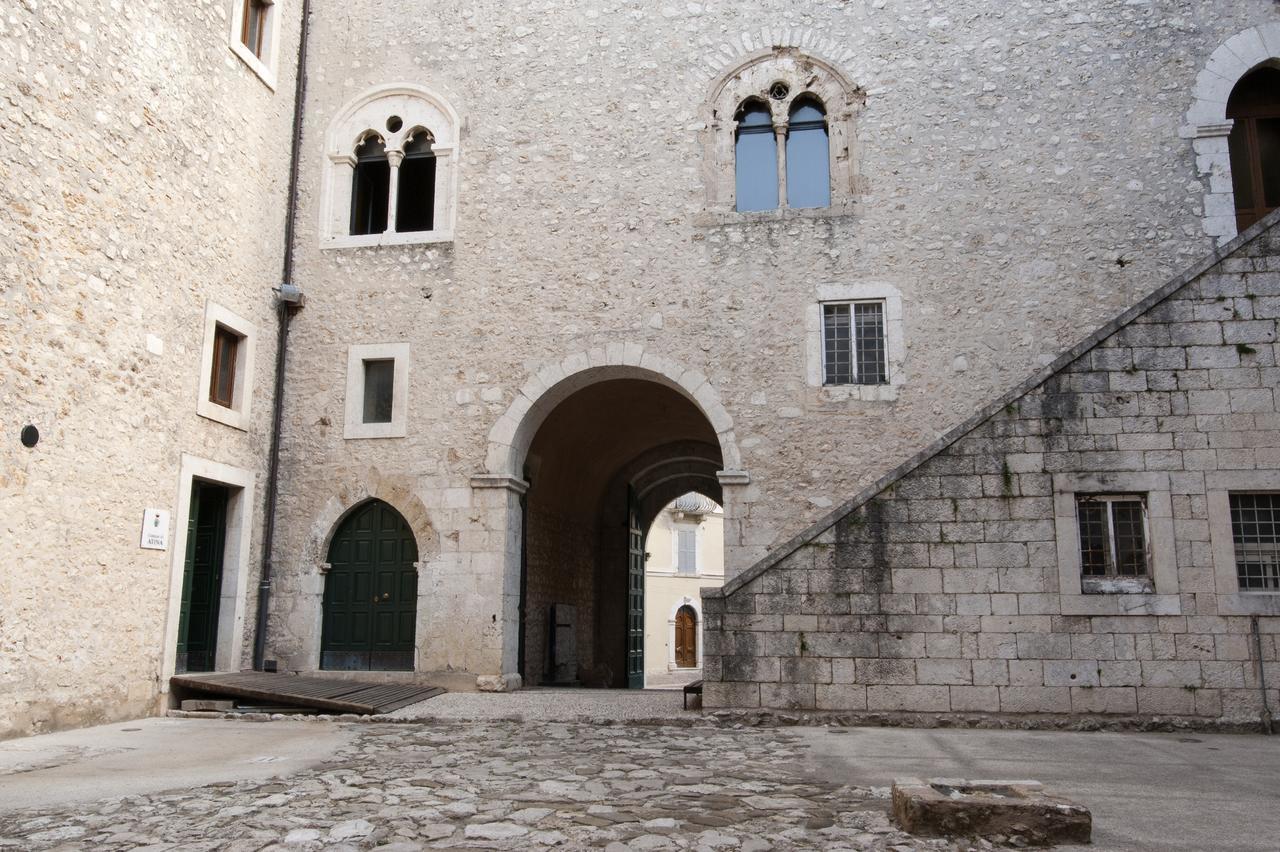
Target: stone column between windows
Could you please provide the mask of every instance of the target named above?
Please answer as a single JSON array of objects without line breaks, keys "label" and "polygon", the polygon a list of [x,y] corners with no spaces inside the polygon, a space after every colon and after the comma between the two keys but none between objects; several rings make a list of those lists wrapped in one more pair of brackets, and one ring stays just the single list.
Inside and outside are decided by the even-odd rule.
[{"label": "stone column between windows", "polygon": [[788,122],[775,120],[773,124],[775,134],[777,157],[779,210],[788,208],[787,189],[787,178],[786,145]]},{"label": "stone column between windows", "polygon": [[399,188],[398,171],[404,157],[403,151],[395,150],[388,150],[386,154],[389,166],[388,207],[386,233],[393,233],[397,230],[396,219],[398,204],[398,192]]}]

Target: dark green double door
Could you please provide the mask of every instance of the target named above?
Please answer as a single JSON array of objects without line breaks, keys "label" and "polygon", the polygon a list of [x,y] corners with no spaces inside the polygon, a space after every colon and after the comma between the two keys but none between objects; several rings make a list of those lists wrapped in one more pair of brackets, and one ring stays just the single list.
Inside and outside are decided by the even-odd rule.
[{"label": "dark green double door", "polygon": [[417,544],[404,518],[391,506],[376,499],[361,506],[342,523],[331,541],[328,560],[330,565],[325,581],[320,668],[338,670],[413,670],[417,592]]},{"label": "dark green double door", "polygon": [[226,487],[196,480],[192,485],[188,523],[175,670],[179,673],[213,671],[216,663],[216,651],[226,532],[226,523],[229,491]]}]

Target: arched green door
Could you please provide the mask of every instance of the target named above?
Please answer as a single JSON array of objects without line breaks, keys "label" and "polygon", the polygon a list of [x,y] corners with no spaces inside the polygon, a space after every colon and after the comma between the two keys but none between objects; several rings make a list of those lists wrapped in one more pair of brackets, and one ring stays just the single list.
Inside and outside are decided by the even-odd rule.
[{"label": "arched green door", "polygon": [[403,517],[391,506],[376,499],[361,506],[344,520],[331,541],[328,560],[331,566],[325,580],[320,668],[339,670],[413,670],[417,582],[415,565],[418,557],[415,539]]}]

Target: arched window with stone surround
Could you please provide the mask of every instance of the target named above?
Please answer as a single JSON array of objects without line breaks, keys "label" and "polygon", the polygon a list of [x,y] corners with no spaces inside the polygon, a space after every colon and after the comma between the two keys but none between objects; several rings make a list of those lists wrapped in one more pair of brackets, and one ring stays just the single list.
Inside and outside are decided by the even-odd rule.
[{"label": "arched window with stone surround", "polygon": [[829,146],[825,109],[817,98],[806,95],[794,101],[789,114],[786,147],[786,179],[788,206],[792,208],[827,208],[831,201]]},{"label": "arched window with stone surround", "polygon": [[789,208],[812,208],[831,215],[851,212],[863,185],[856,173],[854,118],[866,99],[863,91],[849,82],[831,63],[793,47],[777,47],[755,52],[739,64],[726,70],[714,83],[705,108],[704,171],[709,212],[727,214]]},{"label": "arched window with stone surround", "polygon": [[1227,103],[1226,117],[1233,122],[1228,142],[1238,232],[1243,231],[1280,205],[1280,69],[1273,67],[1260,67],[1245,75],[1235,86]]},{"label": "arched window with stone surround", "polygon": [[338,114],[326,137],[327,158],[321,205],[321,246],[330,248],[438,242],[452,240],[456,207],[458,117],[450,105],[440,96],[424,88],[405,84],[376,87],[347,104]]},{"label": "arched window with stone surround", "polygon": [[[1205,233],[1223,245],[1276,204],[1275,105],[1277,96],[1275,70],[1280,68],[1280,20],[1249,27],[1224,40],[1204,61],[1189,92],[1191,102],[1178,133],[1191,145],[1203,195],[1201,219]],[[1267,174],[1271,182],[1271,204],[1267,204]]]},{"label": "arched window with stone surround", "polygon": [[777,144],[771,112],[766,104],[755,99],[744,102],[738,110],[735,146],[735,197],[737,211],[757,211],[775,209],[779,205]]}]

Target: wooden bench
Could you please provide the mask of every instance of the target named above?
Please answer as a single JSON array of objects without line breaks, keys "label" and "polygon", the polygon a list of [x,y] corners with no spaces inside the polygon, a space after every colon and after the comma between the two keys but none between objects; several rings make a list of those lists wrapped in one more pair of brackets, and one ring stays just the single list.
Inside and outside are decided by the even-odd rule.
[{"label": "wooden bench", "polygon": [[703,680],[698,680],[683,686],[683,701],[684,709],[688,711],[688,700],[690,695],[697,695],[699,698],[699,709],[701,706],[701,697],[703,693]]}]

